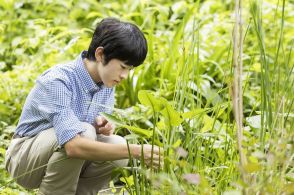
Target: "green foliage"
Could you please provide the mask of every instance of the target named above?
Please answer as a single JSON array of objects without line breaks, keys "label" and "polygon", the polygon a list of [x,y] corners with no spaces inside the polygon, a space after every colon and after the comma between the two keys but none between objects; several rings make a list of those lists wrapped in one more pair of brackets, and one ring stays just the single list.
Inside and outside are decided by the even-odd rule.
[{"label": "green foliage", "polygon": [[232,71],[231,63],[232,53],[231,35],[234,21],[232,17],[234,4],[233,0],[181,1],[97,1],[93,0],[45,1],[31,0],[27,1],[11,0],[0,0],[0,135],[1,146],[0,151],[0,194],[36,193],[32,191],[26,191],[11,181],[4,168],[4,155],[20,115],[23,104],[38,75],[51,66],[75,58],[82,50],[86,50],[96,23],[102,18],[109,16],[136,23],[144,32],[148,41],[148,55],[144,64],[131,72],[129,76],[116,90],[116,107],[121,109],[115,109],[114,115],[103,115],[118,126],[118,133],[126,135],[128,141],[142,144],[149,143],[163,146],[165,155],[164,168],[158,171],[146,169],[145,165],[134,160],[130,171],[124,170],[123,179],[130,194],[179,194],[184,192],[188,194],[241,194],[242,190],[248,194],[293,194],[293,139],[294,111],[293,107],[294,81],[293,70],[294,66],[293,55],[293,14],[294,6],[292,1],[254,0],[243,2],[244,53],[242,57],[244,68],[243,72],[244,122],[243,148],[249,163],[243,168],[248,174],[247,181],[240,178],[238,153],[236,147],[236,131],[233,118],[231,101]]}]

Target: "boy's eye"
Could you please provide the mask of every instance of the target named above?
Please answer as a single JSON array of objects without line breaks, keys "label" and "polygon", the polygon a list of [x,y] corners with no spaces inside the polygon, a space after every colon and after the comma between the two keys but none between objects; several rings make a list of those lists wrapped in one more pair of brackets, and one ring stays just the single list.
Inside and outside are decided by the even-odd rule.
[{"label": "boy's eye", "polygon": [[121,65],[122,70],[123,69],[126,69],[127,67]]},{"label": "boy's eye", "polygon": [[126,69],[131,70],[135,67],[131,66],[127,66],[121,65],[121,68],[125,70]]}]

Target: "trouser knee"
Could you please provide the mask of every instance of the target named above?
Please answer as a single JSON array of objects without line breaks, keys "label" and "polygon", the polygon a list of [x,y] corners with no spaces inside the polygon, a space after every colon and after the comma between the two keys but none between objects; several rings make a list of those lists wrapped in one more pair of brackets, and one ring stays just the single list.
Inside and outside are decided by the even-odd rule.
[{"label": "trouser knee", "polygon": [[[116,135],[107,136],[103,135],[98,135],[97,140],[98,141],[111,144],[126,144],[126,140],[123,137]],[[126,167],[128,165],[128,161],[130,160],[126,159],[123,159],[121,160],[117,160],[112,162],[115,167]]]},{"label": "trouser knee", "polygon": [[80,136],[84,137],[88,139],[95,140],[97,139],[96,130],[95,130],[94,126],[91,125],[91,124],[84,122],[82,124],[84,129],[86,130],[80,134],[82,135]]}]

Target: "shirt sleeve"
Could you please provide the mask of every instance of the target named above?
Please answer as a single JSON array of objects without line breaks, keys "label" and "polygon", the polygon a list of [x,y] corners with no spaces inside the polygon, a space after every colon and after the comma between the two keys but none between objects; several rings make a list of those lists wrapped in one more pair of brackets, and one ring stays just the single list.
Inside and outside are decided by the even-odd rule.
[{"label": "shirt sleeve", "polygon": [[71,109],[72,91],[69,84],[66,84],[65,80],[59,79],[55,79],[53,80],[37,81],[35,95],[36,98],[33,98],[35,109],[39,111],[40,115],[50,122],[55,130],[56,135],[58,144],[62,146],[67,142],[73,138],[78,134],[85,131],[83,127],[82,123],[74,113],[75,112]]}]

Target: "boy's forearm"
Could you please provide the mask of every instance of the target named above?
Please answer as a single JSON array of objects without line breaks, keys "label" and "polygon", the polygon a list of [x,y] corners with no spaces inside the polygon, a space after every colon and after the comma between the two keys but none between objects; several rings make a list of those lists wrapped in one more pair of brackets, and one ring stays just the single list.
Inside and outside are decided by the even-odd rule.
[{"label": "boy's forearm", "polygon": [[[112,144],[106,143],[90,140],[89,139],[78,136],[77,136],[65,144],[65,149],[68,156],[72,158],[76,158],[93,161],[110,161],[129,158],[129,154],[127,144]],[[140,146],[132,144],[129,144],[130,151],[132,156],[136,158],[138,158],[138,157],[140,153]]]}]

